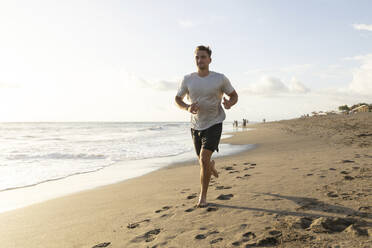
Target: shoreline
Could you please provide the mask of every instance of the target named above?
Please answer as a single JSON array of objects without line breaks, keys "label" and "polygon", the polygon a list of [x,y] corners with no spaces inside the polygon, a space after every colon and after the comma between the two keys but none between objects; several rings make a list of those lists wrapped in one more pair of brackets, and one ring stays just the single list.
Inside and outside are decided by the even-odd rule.
[{"label": "shoreline", "polygon": [[[319,120],[294,120],[289,122],[269,123],[257,125],[255,130],[240,133],[223,141],[235,144],[257,144],[256,148],[228,157],[222,157],[215,159],[220,176],[211,180],[208,192],[209,208],[193,208],[200,187],[199,167],[192,163],[187,166],[175,166],[170,169],[160,169],[140,177],[51,200],[24,208],[0,214],[0,242],[6,247],[90,247],[204,247],[261,246],[265,244],[275,247],[350,247],[354,248],[372,246],[371,236],[372,232],[372,156],[369,143],[372,139],[369,135],[359,136],[361,132],[367,135],[370,131],[371,115],[358,121],[367,127],[360,127],[355,135],[344,130],[344,124],[331,118]],[[331,125],[339,125],[341,132],[329,137],[325,135]],[[350,136],[355,137],[352,144],[348,144]],[[322,130],[315,124],[321,120]],[[342,117],[345,122],[355,121]],[[300,133],[303,128],[308,131],[304,134]],[[308,124],[315,125],[313,129],[309,128]]]},{"label": "shoreline", "polygon": [[[191,151],[179,155],[137,160],[123,161],[92,172],[79,173],[71,176],[47,181],[32,185],[19,187],[12,189],[0,191],[0,198],[9,200],[0,202],[0,214],[10,211],[26,207],[46,201],[89,190],[93,190],[100,187],[122,182],[130,179],[139,177],[160,169],[168,167],[177,166],[184,164],[194,163],[193,155],[195,151]],[[230,156],[252,148],[254,147],[243,145],[236,147],[222,141],[232,135],[236,132],[230,132],[222,135],[221,144],[228,145],[226,155],[218,155],[218,157],[223,156]]]}]

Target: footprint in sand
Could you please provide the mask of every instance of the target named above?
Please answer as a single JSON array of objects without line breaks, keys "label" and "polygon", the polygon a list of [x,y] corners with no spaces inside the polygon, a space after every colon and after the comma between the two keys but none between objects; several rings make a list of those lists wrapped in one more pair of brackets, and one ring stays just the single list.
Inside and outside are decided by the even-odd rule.
[{"label": "footprint in sand", "polygon": [[130,223],[126,226],[128,227],[126,228],[133,229],[139,226],[139,223]]},{"label": "footprint in sand", "polygon": [[199,239],[205,239],[206,237],[207,236],[203,234],[199,234],[195,236],[195,239],[201,240]]},{"label": "footprint in sand", "polygon": [[189,199],[193,199],[197,197],[197,193],[193,193],[191,194],[185,198]]},{"label": "footprint in sand", "polygon": [[233,196],[233,194],[228,194],[224,195],[226,194],[222,194],[218,196],[217,199],[220,200],[230,200]]},{"label": "footprint in sand", "polygon": [[349,174],[351,172],[344,171],[339,172],[342,174]]},{"label": "footprint in sand", "polygon": [[141,223],[146,222],[150,222],[150,219],[146,219],[138,222],[130,223],[126,226],[128,227],[126,228],[133,229],[139,226],[140,224]]},{"label": "footprint in sand", "polygon": [[210,244],[214,244],[219,242],[223,240],[223,238],[218,238],[213,240],[212,241],[211,239]]},{"label": "footprint in sand", "polygon": [[312,176],[314,174],[310,173],[305,176]]},{"label": "footprint in sand", "polygon": [[354,177],[350,176],[344,176],[344,179],[347,180],[354,180]]},{"label": "footprint in sand", "polygon": [[257,243],[255,243],[251,245],[260,246],[274,246],[280,243],[279,242],[279,241],[277,237],[265,237],[261,239],[256,242]]},{"label": "footprint in sand", "polygon": [[236,241],[231,244],[234,246],[240,246],[242,242],[240,241]]},{"label": "footprint in sand", "polygon": [[234,168],[230,166],[226,166],[228,167],[222,167],[223,169],[228,170],[234,170]]},{"label": "footprint in sand", "polygon": [[[283,199],[277,198],[267,198],[269,199],[264,199],[264,201],[280,201]],[[268,212],[268,214],[269,214],[269,213]]]},{"label": "footprint in sand", "polygon": [[154,229],[152,230],[151,230],[140,236],[135,237],[131,242],[132,242],[136,243],[146,241],[144,242],[149,242],[153,241],[160,232],[160,229]]},{"label": "footprint in sand", "polygon": [[[240,246],[242,243],[247,242],[255,238],[256,237],[255,233],[251,232],[247,232],[242,235],[242,239],[239,240],[232,243],[233,246]],[[247,247],[249,247],[248,245]]]},{"label": "footprint in sand", "polygon": [[243,176],[238,176],[235,178],[240,179],[245,179],[251,176],[250,174],[246,174],[242,177]]},{"label": "footprint in sand", "polygon": [[331,191],[327,193],[327,196],[330,197],[334,198],[338,197],[338,194],[334,193],[336,192]]},{"label": "footprint in sand", "polygon": [[[245,246],[248,247],[264,247],[269,246],[269,247],[278,245],[280,241],[279,242],[279,237],[282,235],[280,231],[274,231],[274,230],[270,232],[269,233],[268,237],[264,237],[253,243],[250,243]],[[240,245],[243,242],[247,242],[255,238],[257,236],[253,233],[249,232],[252,236],[249,238],[244,238],[240,241],[235,242],[232,244],[236,243],[235,247],[236,246]]]},{"label": "footprint in sand", "polygon": [[213,212],[218,210],[218,208],[216,207],[209,207],[205,210],[208,212]]},{"label": "footprint in sand", "polygon": [[233,187],[227,186],[216,186],[215,190],[216,189],[217,190],[230,189]]},{"label": "footprint in sand", "polygon": [[355,161],[351,160],[343,160],[340,162],[345,163],[355,163]]},{"label": "footprint in sand", "polygon": [[254,239],[256,237],[255,233],[251,232],[247,232],[242,235],[244,238],[248,238],[250,241],[250,239]]},{"label": "footprint in sand", "polygon": [[190,209],[186,209],[185,212],[191,212],[195,210],[195,208],[188,208]]},{"label": "footprint in sand", "polygon": [[175,214],[164,214],[159,217],[161,218],[170,217],[174,215]]},{"label": "footprint in sand", "polygon": [[94,246],[91,248],[98,248],[107,247],[112,243],[108,242],[104,242],[106,243],[101,243]]},{"label": "footprint in sand", "polygon": [[240,227],[242,229],[246,228],[248,225],[249,224],[241,224]]},{"label": "footprint in sand", "polygon": [[166,206],[162,207],[162,209],[156,210],[155,213],[159,213],[167,210],[173,207],[171,206]]},{"label": "footprint in sand", "polygon": [[230,171],[229,174],[235,173],[239,173],[239,171],[235,170],[234,171]]},{"label": "footprint in sand", "polygon": [[199,240],[207,238],[209,235],[217,234],[220,232],[216,230],[214,231],[212,231],[205,234],[198,234],[195,236],[196,237],[194,238]]},{"label": "footprint in sand", "polygon": [[364,211],[367,210],[372,210],[372,206],[362,206],[358,209],[359,211],[364,210]]}]

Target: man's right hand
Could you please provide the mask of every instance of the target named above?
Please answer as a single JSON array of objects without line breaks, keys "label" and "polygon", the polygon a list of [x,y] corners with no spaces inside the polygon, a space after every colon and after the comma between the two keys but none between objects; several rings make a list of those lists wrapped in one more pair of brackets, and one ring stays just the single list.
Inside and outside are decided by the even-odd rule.
[{"label": "man's right hand", "polygon": [[192,103],[192,104],[188,106],[187,111],[193,114],[197,114],[197,113],[199,109],[199,107],[198,102],[196,102]]}]

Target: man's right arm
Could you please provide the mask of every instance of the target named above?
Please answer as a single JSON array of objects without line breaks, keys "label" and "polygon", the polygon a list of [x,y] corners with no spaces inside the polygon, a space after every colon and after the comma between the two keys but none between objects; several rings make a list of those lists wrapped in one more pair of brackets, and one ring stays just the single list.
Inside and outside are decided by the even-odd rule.
[{"label": "man's right arm", "polygon": [[197,114],[199,110],[199,107],[198,102],[195,102],[190,105],[184,102],[182,97],[176,96],[175,99],[175,101],[178,107],[187,111],[191,113],[192,114]]},{"label": "man's right arm", "polygon": [[186,104],[180,96],[176,96],[175,99],[175,101],[178,107],[187,111],[188,111],[188,110],[190,106],[189,104]]}]

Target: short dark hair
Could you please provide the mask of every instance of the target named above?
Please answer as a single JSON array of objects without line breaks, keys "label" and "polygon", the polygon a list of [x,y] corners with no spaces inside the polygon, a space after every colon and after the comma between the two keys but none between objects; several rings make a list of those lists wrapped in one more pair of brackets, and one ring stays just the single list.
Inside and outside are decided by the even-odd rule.
[{"label": "short dark hair", "polygon": [[208,54],[210,58],[212,53],[212,52],[209,46],[200,45],[196,47],[195,52],[196,53],[199,51],[206,51]]}]

